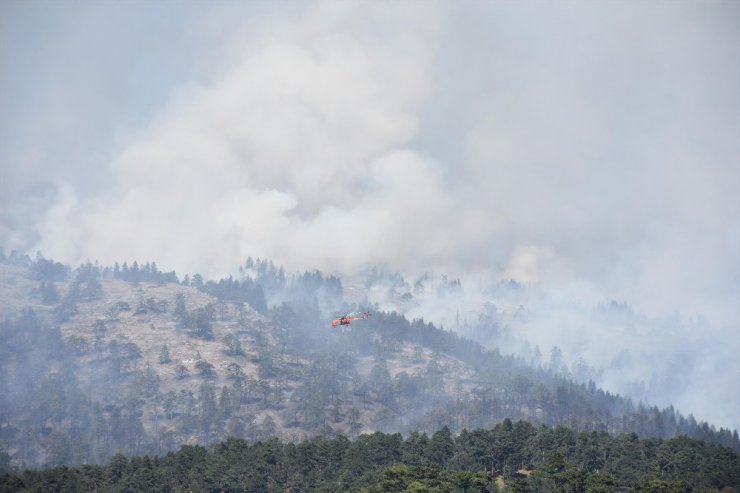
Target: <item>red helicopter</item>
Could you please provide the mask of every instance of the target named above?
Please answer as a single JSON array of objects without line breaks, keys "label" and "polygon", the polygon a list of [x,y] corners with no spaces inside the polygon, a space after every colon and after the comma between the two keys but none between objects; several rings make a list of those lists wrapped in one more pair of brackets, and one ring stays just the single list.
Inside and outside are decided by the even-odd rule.
[{"label": "red helicopter", "polygon": [[371,316],[369,312],[353,312],[348,314],[344,315],[332,320],[331,325],[333,327],[348,325],[352,322],[358,320],[367,319]]}]

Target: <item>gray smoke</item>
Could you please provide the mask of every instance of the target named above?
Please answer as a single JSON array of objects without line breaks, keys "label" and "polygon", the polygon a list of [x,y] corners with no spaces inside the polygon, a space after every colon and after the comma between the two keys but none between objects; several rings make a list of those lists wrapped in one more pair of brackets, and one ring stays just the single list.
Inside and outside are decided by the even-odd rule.
[{"label": "gray smoke", "polygon": [[[521,339],[545,353],[556,344],[571,358],[607,362],[602,378],[609,383],[610,367],[651,388],[663,386],[699,417],[738,427],[737,404],[720,399],[740,376],[738,325],[740,321],[740,196],[736,191],[740,178],[740,94],[738,8],[737,4],[451,3],[376,3],[318,2],[313,4],[169,8],[64,4],[45,10],[34,4],[2,3],[0,69],[0,163],[2,170],[0,233],[5,249],[38,250],[61,261],[155,259],[162,268],[216,275],[231,273],[248,255],[271,258],[292,270],[312,268],[350,276],[375,264],[403,272],[411,280],[430,270],[465,279],[466,289],[445,319],[451,327],[457,312],[479,313],[486,302],[485,286],[510,278],[526,285],[528,318],[509,325],[521,327]],[[638,321],[624,328],[599,310],[612,299],[628,303]],[[685,381],[666,380],[684,365]],[[434,320],[441,308],[419,304]],[[656,354],[667,364],[651,374]]]}]

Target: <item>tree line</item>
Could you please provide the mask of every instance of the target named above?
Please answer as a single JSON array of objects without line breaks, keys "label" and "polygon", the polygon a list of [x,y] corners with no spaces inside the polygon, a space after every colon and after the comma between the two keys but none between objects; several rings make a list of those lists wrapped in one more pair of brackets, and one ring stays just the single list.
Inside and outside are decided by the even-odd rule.
[{"label": "tree line", "polygon": [[39,470],[11,471],[0,479],[0,491],[204,491],[299,492],[304,491],[345,492],[419,491],[432,492],[614,492],[657,492],[732,491],[740,486],[740,456],[728,448],[683,436],[671,439],[640,439],[633,433],[612,436],[604,432],[577,432],[565,426],[547,427],[507,419],[490,429],[464,430],[456,437],[445,427],[430,435],[416,432],[405,436],[379,432],[361,435],[352,441],[344,436],[314,438],[297,443],[272,439],[251,444],[243,439],[231,438],[208,447],[187,445],[164,456],[127,457],[118,453],[104,466],[90,465]]}]

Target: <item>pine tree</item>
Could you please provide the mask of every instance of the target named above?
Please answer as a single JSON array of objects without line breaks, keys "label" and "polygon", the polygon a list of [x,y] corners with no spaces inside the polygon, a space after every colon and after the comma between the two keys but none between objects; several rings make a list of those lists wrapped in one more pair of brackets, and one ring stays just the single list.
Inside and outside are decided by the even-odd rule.
[{"label": "pine tree", "polygon": [[40,288],[42,303],[48,305],[57,304],[60,300],[60,296],[53,282],[46,283],[42,282]]},{"label": "pine tree", "polygon": [[169,349],[167,344],[165,344],[160,348],[159,357],[159,363],[162,364],[166,364],[171,362],[171,359]]},{"label": "pine tree", "polygon": [[187,327],[189,318],[187,311],[185,303],[185,298],[183,293],[178,293],[175,298],[175,305],[173,314],[177,321],[180,327]]}]

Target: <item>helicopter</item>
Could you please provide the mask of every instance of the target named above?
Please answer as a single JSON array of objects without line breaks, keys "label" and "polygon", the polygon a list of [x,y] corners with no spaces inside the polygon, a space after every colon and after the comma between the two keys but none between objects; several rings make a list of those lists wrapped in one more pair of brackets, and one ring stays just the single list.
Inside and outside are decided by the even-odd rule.
[{"label": "helicopter", "polygon": [[347,314],[346,314],[332,320],[331,325],[333,327],[348,325],[350,325],[352,321],[367,319],[371,316],[369,312],[352,312]]}]

